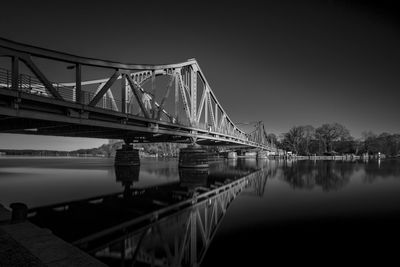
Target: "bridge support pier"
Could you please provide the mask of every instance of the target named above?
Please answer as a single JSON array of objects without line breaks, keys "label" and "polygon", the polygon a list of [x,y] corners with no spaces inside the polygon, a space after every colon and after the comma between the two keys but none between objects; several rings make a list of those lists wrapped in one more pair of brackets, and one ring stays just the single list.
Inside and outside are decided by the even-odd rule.
[{"label": "bridge support pier", "polygon": [[199,145],[193,144],[195,145],[189,145],[185,148],[180,149],[179,156],[179,165],[178,163],[179,168],[208,168],[209,166],[208,155],[209,153],[204,149],[202,149]]},{"label": "bridge support pier", "polygon": [[138,149],[134,149],[132,145],[130,144],[124,144],[120,150],[119,148],[116,152],[115,160],[114,165],[117,166],[139,166],[140,164],[139,151]]},{"label": "bridge support pier", "polygon": [[246,158],[256,158],[257,156],[257,152],[251,151],[247,151],[249,152],[245,152],[244,155]]},{"label": "bridge support pier", "polygon": [[268,152],[266,151],[258,151],[257,154],[257,158],[260,159],[267,159],[268,157]]},{"label": "bridge support pier", "polygon": [[237,152],[233,151],[227,153],[229,154],[227,155],[228,159],[236,159],[237,157]]}]

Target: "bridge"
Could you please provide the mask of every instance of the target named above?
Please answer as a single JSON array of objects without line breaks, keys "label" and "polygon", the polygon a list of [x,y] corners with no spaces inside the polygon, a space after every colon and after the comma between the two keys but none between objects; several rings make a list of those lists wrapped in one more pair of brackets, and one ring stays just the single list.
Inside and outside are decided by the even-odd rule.
[{"label": "bridge", "polygon": [[116,139],[123,139],[127,143],[168,142],[239,147],[272,153],[278,150],[267,139],[263,124],[258,124],[254,131],[247,133],[237,127],[217,99],[197,61],[193,58],[181,63],[156,65],[142,64],[127,64],[77,56],[56,51],[23,44],[0,38],[0,132],[9,133]]}]

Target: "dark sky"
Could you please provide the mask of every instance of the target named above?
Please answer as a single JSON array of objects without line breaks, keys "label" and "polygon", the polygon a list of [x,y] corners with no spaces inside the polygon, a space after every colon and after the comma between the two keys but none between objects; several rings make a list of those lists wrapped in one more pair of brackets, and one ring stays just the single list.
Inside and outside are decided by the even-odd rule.
[{"label": "dark sky", "polygon": [[[196,58],[220,102],[233,120],[239,122],[263,120],[268,131],[278,134],[285,132],[292,126],[310,124],[317,127],[326,122],[338,122],[346,126],[354,137],[359,137],[362,131],[371,130],[377,133],[386,132],[400,132],[399,114],[400,54],[400,23],[397,17],[399,10],[393,1],[259,1],[228,2],[222,3],[199,1],[85,1],[13,1],[2,3],[0,21],[0,37],[83,56],[133,63],[174,63]],[[2,135],[0,147],[9,146],[13,142],[21,144],[22,137]],[[66,141],[63,145],[67,150],[72,141]],[[93,144],[85,141],[85,147]]]}]

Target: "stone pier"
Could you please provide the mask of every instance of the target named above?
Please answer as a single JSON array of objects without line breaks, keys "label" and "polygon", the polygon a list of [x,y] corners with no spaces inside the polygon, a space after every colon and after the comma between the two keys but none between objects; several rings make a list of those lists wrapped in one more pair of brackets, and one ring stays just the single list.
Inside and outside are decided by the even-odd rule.
[{"label": "stone pier", "polygon": [[198,145],[188,145],[188,147],[180,149],[179,156],[179,165],[178,163],[179,168],[208,168],[209,166],[209,162],[208,157],[209,153],[204,149],[203,149]]},{"label": "stone pier", "polygon": [[237,157],[237,152],[233,152],[235,151],[231,152],[228,152],[228,156],[227,154],[228,159],[236,159]]},{"label": "stone pier", "polygon": [[257,158],[260,159],[267,159],[268,157],[268,152],[266,151],[258,151],[257,154]]},{"label": "stone pier", "polygon": [[130,144],[124,144],[120,150],[119,148],[116,152],[115,160],[114,164],[117,166],[139,166],[140,164],[139,151],[138,149],[134,149],[132,145]]},{"label": "stone pier", "polygon": [[257,152],[251,151],[247,152],[245,152],[244,155],[246,158],[256,158],[257,156]]}]

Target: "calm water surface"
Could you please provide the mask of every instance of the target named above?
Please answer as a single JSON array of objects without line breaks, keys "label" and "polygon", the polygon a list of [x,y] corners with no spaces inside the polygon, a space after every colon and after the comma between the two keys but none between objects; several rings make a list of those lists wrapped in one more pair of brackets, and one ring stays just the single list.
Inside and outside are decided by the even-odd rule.
[{"label": "calm water surface", "polygon": [[[400,237],[400,161],[392,160],[362,162],[318,161],[227,160],[213,163],[208,173],[184,173],[177,171],[177,160],[142,159],[140,169],[128,179],[115,172],[112,159],[50,158],[0,158],[0,203],[6,206],[13,202],[24,202],[30,207],[34,207],[116,193],[123,191],[159,186],[165,191],[162,186],[179,185],[180,190],[184,187],[189,191],[199,186],[206,187],[228,179],[233,180],[256,173],[257,177],[230,205],[221,222],[202,262],[201,266],[264,266],[276,262],[280,264],[292,263],[313,265],[378,263],[384,265],[391,261],[397,262],[398,244]],[[57,226],[57,220],[48,219],[45,225],[62,236],[65,230]],[[181,221],[178,217],[185,217],[185,212],[173,218],[176,226]],[[165,241],[153,239],[153,243],[159,244]],[[148,241],[144,246],[149,247],[153,244]],[[138,242],[133,236],[129,242]],[[112,249],[111,245],[106,250],[108,254]],[[120,266],[112,262],[106,262],[111,265]],[[177,188],[167,189],[173,191]]]}]

